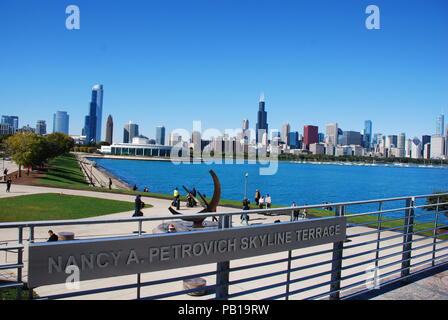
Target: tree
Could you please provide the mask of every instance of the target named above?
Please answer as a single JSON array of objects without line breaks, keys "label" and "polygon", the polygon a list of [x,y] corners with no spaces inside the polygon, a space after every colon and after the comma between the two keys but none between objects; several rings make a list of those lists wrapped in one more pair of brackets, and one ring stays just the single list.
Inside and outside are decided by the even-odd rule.
[{"label": "tree", "polygon": [[[428,197],[426,201],[426,205],[437,204],[437,197]],[[444,195],[446,196],[440,196],[439,199],[439,203],[448,203],[448,195]],[[448,204],[444,204],[439,206],[439,211],[448,211]],[[436,206],[431,206],[429,207],[425,207],[424,210],[428,211],[432,211],[436,210]],[[436,191],[432,194],[437,194],[448,193],[448,191],[442,192],[444,191]],[[445,215],[448,215],[448,212],[445,212]]]},{"label": "tree", "polygon": [[45,138],[34,133],[24,132],[19,132],[14,135],[6,139],[5,143],[7,151],[11,156],[14,162],[19,165],[19,177],[21,177],[21,170],[22,166],[28,166],[30,167],[42,165],[48,158],[48,144]]},{"label": "tree", "polygon": [[46,136],[45,137],[49,145],[49,158],[53,158],[64,154],[69,152],[74,146],[75,144],[73,138],[65,134],[59,132],[55,132]]}]

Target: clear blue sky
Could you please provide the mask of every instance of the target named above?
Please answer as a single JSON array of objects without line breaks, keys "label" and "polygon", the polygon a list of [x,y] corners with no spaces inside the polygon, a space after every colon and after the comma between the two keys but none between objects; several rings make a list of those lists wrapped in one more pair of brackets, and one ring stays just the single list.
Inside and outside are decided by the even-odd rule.
[{"label": "clear blue sky", "polygon": [[[52,114],[57,110],[66,110],[70,115],[70,134],[80,134],[90,98],[92,85],[99,83],[104,85],[103,125],[108,114],[112,114],[115,126],[115,139],[121,141],[123,125],[130,120],[140,125],[142,134],[154,138],[156,125],[165,125],[168,131],[177,128],[191,129],[193,120],[202,120],[204,128],[239,128],[243,118],[249,118],[251,127],[255,127],[259,94],[265,93],[270,128],[280,128],[284,122],[289,122],[292,129],[302,131],[305,124],[315,124],[323,133],[325,123],[338,122],[341,129],[361,131],[365,119],[373,120],[373,131],[388,134],[406,133],[410,136],[435,133],[436,115],[448,111],[448,1],[444,0],[333,0],[293,1],[273,0],[182,0],[114,1],[86,0],[31,1],[1,0],[0,5],[0,113],[20,116],[20,126],[28,124],[34,127],[37,119],[47,120],[48,130],[52,129]],[[381,30],[365,29],[365,8],[372,3],[380,7],[381,13]],[[65,8],[71,4],[79,5],[81,13],[81,30],[65,29]]]}]

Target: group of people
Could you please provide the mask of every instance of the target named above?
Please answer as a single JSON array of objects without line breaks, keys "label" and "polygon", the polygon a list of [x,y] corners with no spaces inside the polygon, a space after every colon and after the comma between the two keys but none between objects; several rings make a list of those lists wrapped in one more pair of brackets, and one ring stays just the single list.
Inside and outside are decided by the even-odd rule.
[{"label": "group of people", "polygon": [[255,202],[257,206],[261,209],[265,208],[266,209],[271,208],[272,203],[272,199],[269,194],[265,194],[267,195],[263,197],[258,189],[257,189],[255,193]]}]

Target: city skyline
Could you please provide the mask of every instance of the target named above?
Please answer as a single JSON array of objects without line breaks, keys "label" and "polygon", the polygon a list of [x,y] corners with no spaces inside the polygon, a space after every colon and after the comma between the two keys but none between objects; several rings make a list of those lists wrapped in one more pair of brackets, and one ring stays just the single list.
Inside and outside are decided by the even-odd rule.
[{"label": "city skyline", "polygon": [[[285,120],[296,130],[310,124],[323,128],[329,123],[336,122],[345,130],[363,131],[363,121],[369,118],[374,124],[373,131],[388,134],[406,132],[409,137],[433,133],[434,115],[448,110],[446,43],[445,38],[448,22],[443,14],[448,6],[446,2],[434,0],[432,7],[422,0],[409,3],[399,0],[392,3],[382,0],[376,2],[384,16],[381,30],[367,30],[364,24],[367,1],[332,4],[320,1],[285,2],[281,7],[270,1],[253,7],[254,2],[218,2],[211,4],[201,0],[190,4],[174,1],[174,5],[137,2],[138,6],[121,6],[119,2],[105,6],[98,2],[78,1],[82,17],[81,30],[68,31],[65,27],[65,4],[50,5],[45,3],[28,4],[5,0],[0,11],[0,30],[8,30],[3,36],[8,45],[0,54],[8,64],[3,65],[0,81],[0,108],[4,114],[20,113],[21,123],[33,125],[37,119],[52,123],[51,115],[59,109],[70,113],[70,134],[80,136],[86,112],[86,89],[99,82],[106,87],[102,124],[106,112],[113,115],[116,126],[121,127],[130,120],[140,123],[142,135],[152,136],[156,125],[164,123],[167,133],[177,128],[189,129],[193,120],[200,120],[208,128],[237,128],[234,117],[249,119],[252,124],[257,123],[252,111],[254,99],[262,92],[266,93],[269,126],[280,130]],[[419,21],[418,31],[411,21]],[[115,130],[114,141],[121,139]],[[148,41],[141,41],[141,35],[147,36]],[[101,127],[103,141],[105,128]]]}]

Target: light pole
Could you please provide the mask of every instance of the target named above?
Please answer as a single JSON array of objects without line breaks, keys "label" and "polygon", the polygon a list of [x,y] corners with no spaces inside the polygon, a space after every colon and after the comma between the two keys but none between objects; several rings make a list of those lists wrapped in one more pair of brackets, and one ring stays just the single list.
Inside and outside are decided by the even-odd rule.
[{"label": "light pole", "polygon": [[249,175],[247,172],[245,175],[245,182],[244,195],[244,199],[247,199],[247,180]]}]

